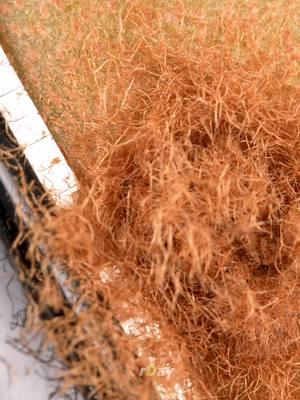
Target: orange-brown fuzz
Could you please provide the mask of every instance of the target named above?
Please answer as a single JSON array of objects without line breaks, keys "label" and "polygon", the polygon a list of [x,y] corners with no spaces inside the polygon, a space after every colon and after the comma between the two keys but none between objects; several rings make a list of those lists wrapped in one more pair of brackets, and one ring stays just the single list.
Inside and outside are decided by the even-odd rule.
[{"label": "orange-brown fuzz", "polygon": [[[67,58],[67,50],[74,51],[73,43],[64,42],[65,54],[66,83],[73,96],[71,104],[62,85],[62,101],[57,103],[53,76],[44,77],[41,84],[47,88],[48,104],[41,99],[42,113],[52,107],[50,122],[55,130],[64,129],[65,152],[79,179],[80,191],[77,203],[72,209],[58,212],[55,218],[45,214],[45,220],[32,231],[32,242],[47,244],[49,258],[64,262],[72,278],[79,279],[81,298],[92,305],[77,317],[67,308],[65,318],[40,323],[35,316],[42,305],[32,307],[28,326],[42,329],[62,358],[76,349],[82,362],[68,362],[69,370],[63,373],[65,386],[92,384],[96,391],[112,399],[155,399],[152,382],[161,383],[158,377],[138,377],[150,354],[158,366],[170,363],[176,372],[164,385],[171,387],[189,377],[193,386],[186,398],[203,399],[231,399],[288,400],[300,398],[300,284],[300,258],[299,245],[300,223],[300,146],[299,33],[293,29],[300,15],[297,2],[289,1],[280,6],[273,3],[261,6],[259,1],[249,1],[245,10],[234,1],[221,8],[212,19],[200,5],[188,13],[187,2],[174,1],[174,11],[158,1],[111,2],[109,12],[105,1],[98,9],[94,1],[88,0],[89,7],[104,18],[99,26],[93,26],[82,40],[78,57]],[[145,331],[150,323],[158,323],[161,337],[123,334],[115,320],[122,321],[143,314]],[[41,298],[57,307],[61,302],[54,282],[50,280],[40,288]],[[78,33],[85,32],[88,17],[83,6],[76,20],[70,18],[68,27]],[[117,267],[117,278],[105,282],[99,277]],[[109,305],[98,300],[96,292],[101,292]],[[48,2],[60,9],[64,9],[64,2]],[[100,28],[107,18],[109,29]],[[55,11],[47,8],[47,18]],[[34,81],[34,71],[26,77]],[[7,22],[6,30],[14,37]]]}]

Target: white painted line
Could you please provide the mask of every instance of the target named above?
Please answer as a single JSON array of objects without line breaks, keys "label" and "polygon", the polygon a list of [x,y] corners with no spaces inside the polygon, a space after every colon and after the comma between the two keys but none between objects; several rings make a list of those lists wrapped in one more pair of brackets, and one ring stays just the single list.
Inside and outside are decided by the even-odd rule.
[{"label": "white painted line", "polygon": [[33,169],[43,186],[47,188],[54,197],[59,199],[59,194],[67,190],[76,186],[76,181],[73,173],[66,163],[63,154],[62,154],[52,136],[48,136],[43,139],[25,148],[24,152],[26,157],[30,162]]},{"label": "white painted line", "polygon": [[39,114],[35,113],[16,121],[9,122],[9,128],[13,133],[17,141],[20,145],[25,147],[34,143],[50,135],[50,133],[45,123]]},{"label": "white painted line", "polygon": [[11,91],[22,87],[22,84],[20,80],[16,74],[13,68],[10,64],[6,63],[8,64],[3,65],[1,69],[0,70],[0,97],[4,96],[5,95]]},{"label": "white painted line", "polygon": [[2,48],[1,47],[0,45],[0,67],[4,65],[5,64],[9,63],[9,61],[6,56]]},{"label": "white painted line", "polygon": [[0,98],[0,111],[10,127],[11,122],[17,121],[31,114],[36,114],[37,112],[36,108],[34,104],[28,94],[23,87],[16,89],[1,97]]},{"label": "white painted line", "polygon": [[35,173],[46,190],[50,192],[53,198],[59,205],[64,206],[72,204],[73,200],[72,194],[78,190],[75,176],[70,168],[47,127],[38,112],[33,102],[26,91],[6,56],[0,45],[0,111],[7,123],[18,144],[24,147],[24,152]]}]

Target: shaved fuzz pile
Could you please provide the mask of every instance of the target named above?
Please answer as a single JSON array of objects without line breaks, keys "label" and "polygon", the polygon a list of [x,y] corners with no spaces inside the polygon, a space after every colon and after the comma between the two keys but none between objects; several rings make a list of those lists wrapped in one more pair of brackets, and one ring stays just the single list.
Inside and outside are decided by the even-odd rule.
[{"label": "shaved fuzz pile", "polygon": [[[59,120],[69,134],[64,138],[66,154],[79,179],[80,192],[75,206],[38,221],[32,232],[32,243],[45,243],[49,257],[41,261],[46,270],[49,260],[58,262],[68,271],[70,284],[76,282],[78,298],[73,310],[67,307],[58,293],[56,283],[50,277],[39,286],[41,301],[32,307],[28,317],[28,327],[43,331],[67,367],[61,374],[61,387],[92,385],[90,398],[125,399],[177,399],[184,390],[186,399],[261,399],[288,400],[300,398],[300,140],[299,5],[297,1],[272,2],[248,1],[244,5],[232,0],[214,10],[212,2],[171,1],[135,1],[110,2],[110,11],[105,1],[99,8],[102,20],[90,32],[81,43],[78,65],[66,73],[66,82],[81,80],[80,71],[86,70],[87,92],[78,90],[78,98],[83,108],[68,116],[68,106],[58,105],[66,119]],[[65,316],[40,322],[38,316],[46,302],[56,309],[64,309]],[[169,375],[140,373],[152,363],[158,369],[168,366],[173,372]],[[87,16],[78,12],[77,30],[85,29]],[[53,88],[50,76],[42,82]],[[37,257],[37,250],[32,245],[31,258]],[[64,2],[56,1],[56,7],[64,8]],[[85,129],[78,129],[80,117]],[[75,310],[79,305],[83,308],[78,315]]]}]

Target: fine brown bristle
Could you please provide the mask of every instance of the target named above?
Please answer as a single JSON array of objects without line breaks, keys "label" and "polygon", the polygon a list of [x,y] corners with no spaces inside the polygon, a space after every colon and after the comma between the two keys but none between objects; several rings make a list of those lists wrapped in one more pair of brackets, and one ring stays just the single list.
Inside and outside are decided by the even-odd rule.
[{"label": "fine brown bristle", "polygon": [[[78,59],[67,57],[67,51],[78,50],[70,39],[65,44],[66,88],[62,87],[62,96],[55,88],[55,75],[43,76],[41,85],[46,85],[52,112],[49,120],[55,131],[62,126],[65,136],[61,141],[67,157],[78,177],[81,189],[75,206],[38,221],[32,231],[32,259],[38,257],[35,245],[43,242],[48,250],[42,265],[55,261],[65,265],[71,279],[80,281],[79,303],[85,302],[90,305],[78,315],[66,307],[58,293],[56,283],[49,276],[40,288],[41,303],[32,306],[27,323],[30,329],[41,329],[62,359],[68,358],[68,370],[62,372],[62,387],[92,385],[94,391],[111,399],[132,399],[176,398],[176,383],[186,391],[186,398],[205,399],[276,399],[287,400],[300,398],[300,326],[299,245],[300,223],[300,147],[299,32],[296,19],[300,16],[299,4],[295,1],[275,2],[247,1],[247,6],[231,0],[214,11],[211,2],[202,7],[196,2],[171,1],[173,7],[161,1],[110,2],[111,10],[90,0],[88,4],[101,21],[84,36],[87,22],[93,20],[86,5],[75,8],[75,2],[66,2],[71,9],[68,29],[77,31],[81,41]],[[140,376],[140,369],[152,363],[158,368],[170,365],[174,371],[168,379],[158,376]],[[64,307],[65,317],[46,321],[36,318],[45,302],[54,308]],[[128,333],[124,327],[130,319],[140,326]],[[67,12],[65,2],[55,1],[55,6]],[[46,100],[41,100],[42,112],[47,113]],[[78,361],[66,357],[75,352]],[[35,70],[26,78],[34,80]],[[59,112],[54,122],[55,106]],[[67,100],[68,90],[74,98]],[[51,40],[45,31],[44,40]],[[11,12],[7,1],[6,12]]]}]

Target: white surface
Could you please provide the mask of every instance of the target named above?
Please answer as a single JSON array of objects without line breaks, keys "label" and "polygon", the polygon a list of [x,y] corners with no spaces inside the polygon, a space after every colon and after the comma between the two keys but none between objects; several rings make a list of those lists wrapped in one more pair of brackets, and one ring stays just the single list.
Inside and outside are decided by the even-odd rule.
[{"label": "white surface", "polygon": [[[78,190],[75,177],[34,105],[8,60],[0,45],[0,112],[4,117],[9,127],[19,144],[24,147],[24,151],[34,171],[47,191],[51,192],[54,200],[62,207],[73,203],[72,194]],[[47,400],[49,396],[54,390],[55,386],[42,378],[46,373],[44,366],[32,358],[16,350],[8,343],[8,339],[18,338],[19,334],[18,328],[12,331],[11,326],[15,314],[26,306],[25,298],[22,294],[22,288],[14,274],[10,264],[7,260],[1,261],[5,256],[5,250],[0,238],[0,400]]]},{"label": "white surface", "polygon": [[9,262],[5,257],[5,248],[0,240],[0,260],[0,278],[0,400],[47,400],[49,395],[54,391],[54,387],[41,376],[46,376],[41,364],[32,358],[16,350],[8,341],[14,338],[18,338],[19,332],[19,328],[12,329],[15,314],[23,310],[26,305],[21,286],[16,278]]},{"label": "white surface", "polygon": [[20,120],[10,122],[10,128],[14,133],[15,137],[18,138],[18,143],[22,146],[30,145],[44,138],[45,137],[50,135],[46,125],[40,115],[35,113],[35,114],[25,117]]},{"label": "white surface", "polygon": [[53,139],[50,132],[38,112],[34,104],[22,84],[6,56],[0,45],[0,112],[4,117],[8,125],[15,137],[19,145],[23,146],[27,158],[45,189],[50,192],[55,201],[62,206],[70,205],[73,201],[72,194],[77,191],[77,185],[75,176],[57,145]]},{"label": "white surface", "polygon": [[1,47],[0,45],[0,68],[3,65],[8,63],[8,60],[2,48]]},{"label": "white surface", "polygon": [[13,67],[9,64],[7,63],[1,67],[1,75],[6,78],[5,79],[1,79],[0,82],[0,97],[2,97],[11,91],[15,89],[23,87],[21,82],[14,71]]},{"label": "white surface", "polygon": [[[0,110],[3,115],[8,123],[9,127],[11,122],[17,121],[31,114],[35,114],[36,110],[34,104],[27,93],[23,87],[15,88],[14,90],[14,84],[11,91],[7,92],[2,96],[0,98]],[[2,66],[0,72],[0,81],[8,79],[10,78],[4,78],[4,75],[2,73],[6,66]]]},{"label": "white surface", "polygon": [[74,176],[70,168],[66,168],[66,164],[62,153],[58,150],[57,145],[51,135],[48,135],[47,137],[26,147],[24,151],[26,157],[30,162],[35,172],[43,186],[52,194],[53,192],[53,197],[56,197],[58,192],[61,195],[67,190],[74,187],[76,183]]}]

